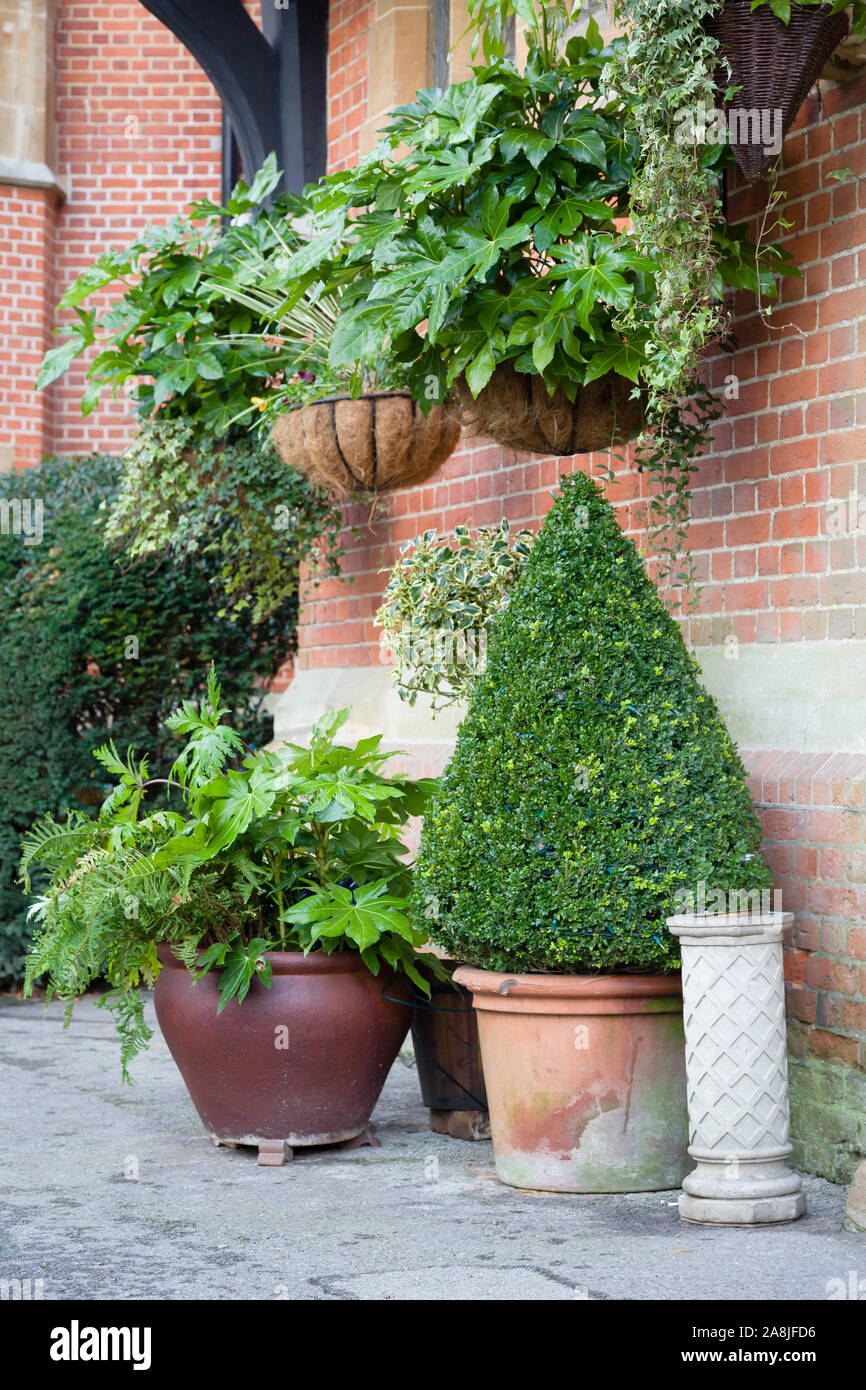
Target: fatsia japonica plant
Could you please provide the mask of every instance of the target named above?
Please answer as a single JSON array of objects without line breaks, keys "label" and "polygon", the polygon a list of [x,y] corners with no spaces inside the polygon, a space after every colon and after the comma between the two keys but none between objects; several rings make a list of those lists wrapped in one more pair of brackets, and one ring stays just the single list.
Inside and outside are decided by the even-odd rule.
[{"label": "fatsia japonica plant", "polygon": [[636,382],[642,343],[625,341],[613,328],[613,315],[632,298],[652,295],[651,267],[615,223],[627,213],[629,182],[636,152],[613,105],[596,105],[604,44],[593,21],[585,37],[572,38],[561,63],[538,42],[531,46],[524,71],[503,57],[478,66],[468,81],[418,93],[416,102],[396,109],[385,129],[382,146],[356,169],[331,174],[309,193],[314,223],[310,243],[291,256],[288,267],[298,297],[319,280],[340,290],[339,310],[328,353],[332,367],[385,355],[400,364],[411,391],[422,404],[443,401],[461,374],[476,396],[501,362],[542,376],[551,391],[561,384],[573,399],[580,385],[614,368]]},{"label": "fatsia japonica plant", "polygon": [[[355,169],[333,173],[308,192],[312,216],[309,242],[287,258],[287,305],[315,289],[336,295],[339,305],[327,360],[334,371],[357,361],[389,359],[424,408],[465,385],[476,398],[499,366],[540,377],[551,394],[560,387],[572,401],[580,388],[612,372],[641,392],[652,377],[657,308],[671,272],[662,247],[639,244],[628,225],[635,174],[644,156],[624,98],[603,83],[611,57],[594,19],[581,15],[580,0],[541,5],[529,0],[478,0],[471,7],[484,55],[467,81],[418,93],[416,102],[395,109],[376,151]],[[664,448],[645,448],[638,463],[650,471],[662,506],[656,529],[663,532],[679,513],[690,470],[690,412],[707,408],[705,393],[690,377],[665,418]],[[726,285],[762,285],[765,299],[775,296],[778,252],[768,247],[759,261],[741,229],[728,227],[715,206],[712,218],[713,271],[708,288],[713,303],[721,299]],[[528,56],[522,67],[505,56],[506,23],[516,15],[524,22]],[[714,170],[727,155],[718,147],[703,152],[707,170]]]},{"label": "fatsia japonica plant", "polygon": [[30,911],[38,926],[27,965],[26,994],[46,975],[48,992],[72,1003],[94,980],[104,975],[111,988],[101,1001],[113,1011],[120,1036],[124,1078],[132,1058],[149,1043],[151,1033],[144,1020],[140,984],[152,985],[161,969],[156,946],[167,944],[196,978],[208,970],[220,970],[220,1010],[233,998],[243,1001],[255,976],[269,988],[272,971],[268,951],[357,951],[374,976],[384,969],[403,972],[427,994],[430,976],[441,973],[434,956],[417,954],[427,937],[406,916],[412,871],[399,833],[411,816],[421,814],[434,782],[383,776],[382,766],[393,753],[381,750],[379,735],[346,747],[335,740],[350,711],[329,712],[313,729],[308,748],[292,744],[252,751],[224,720],[220,688],[212,671],[201,707],[187,700],[169,722],[187,740],[166,779],[151,779],[146,758],[121,760],[110,742],[94,755],[117,783],[94,822],[74,811],[63,821],[45,817],[24,839],[21,873],[26,890],[37,862],[49,874],[49,886]]}]

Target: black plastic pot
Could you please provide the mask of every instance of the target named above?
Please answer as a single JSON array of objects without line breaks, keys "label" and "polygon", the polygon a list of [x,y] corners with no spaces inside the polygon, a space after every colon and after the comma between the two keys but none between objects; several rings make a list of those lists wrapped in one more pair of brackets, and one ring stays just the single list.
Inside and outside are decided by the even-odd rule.
[{"label": "black plastic pot", "polygon": [[[462,987],[437,981],[433,984],[429,1003],[421,996],[417,999],[413,1013],[412,1033],[422,1098],[425,1105],[434,1111],[486,1111],[487,1101],[482,1067],[477,1023],[470,993]],[[441,963],[452,972],[458,968],[460,962],[446,960]]]}]

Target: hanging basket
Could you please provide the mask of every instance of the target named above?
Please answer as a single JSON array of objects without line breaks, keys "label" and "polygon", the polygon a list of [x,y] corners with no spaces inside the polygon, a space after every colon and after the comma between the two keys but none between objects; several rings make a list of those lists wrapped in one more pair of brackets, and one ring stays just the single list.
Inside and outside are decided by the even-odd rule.
[{"label": "hanging basket", "polygon": [[292,410],[278,420],[273,431],[274,444],[286,464],[297,469],[325,489],[345,494],[363,491],[380,491],[416,485],[429,479],[456,448],[461,427],[455,418],[435,405],[426,417],[408,392],[381,392],[367,393],[356,398],[346,395],[324,398]]},{"label": "hanging basket", "polygon": [[614,372],[578,389],[574,403],[559,387],[551,397],[540,376],[516,371],[508,362],[497,367],[488,383],[474,399],[463,377],[455,383],[455,390],[462,413],[461,418],[471,433],[484,436],[510,449],[562,456],[609,450],[626,442],[639,433],[644,423],[644,412],[639,402],[631,399],[632,383]]},{"label": "hanging basket", "polygon": [[744,140],[730,139],[738,163],[749,184],[761,182],[776,154],[767,152],[760,112],[781,113],[781,138],[787,133],[802,103],[830,55],[848,34],[848,16],[843,12],[832,14],[829,6],[791,5],[790,22],[786,25],[765,5],[752,13],[750,0],[727,0],[722,9],[705,20],[707,33],[719,41],[719,55],[730,63],[730,78],[723,62],[716,68],[716,84],[720,102],[728,86],[738,88],[725,110],[741,112],[740,127],[735,133],[745,135]]}]

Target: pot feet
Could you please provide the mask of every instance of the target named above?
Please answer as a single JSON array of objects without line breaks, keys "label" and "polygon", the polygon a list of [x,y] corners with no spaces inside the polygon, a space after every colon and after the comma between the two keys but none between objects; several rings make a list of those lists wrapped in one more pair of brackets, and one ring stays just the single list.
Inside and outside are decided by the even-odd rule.
[{"label": "pot feet", "polygon": [[491,1133],[489,1115],[487,1111],[430,1109],[430,1129],[435,1133],[448,1135],[455,1138],[470,1141],[490,1139]]},{"label": "pot feet", "polygon": [[[261,1140],[258,1145],[258,1165],[263,1166],[281,1166],[293,1159],[294,1150],[287,1142],[279,1140]],[[381,1142],[377,1137],[373,1126],[369,1124],[362,1133],[334,1146],[343,1149],[352,1149],[364,1146],[381,1147]]]},{"label": "pot feet", "polygon": [[[294,1158],[294,1147],[288,1141],[279,1139],[260,1139],[256,1145],[258,1152],[257,1162],[259,1166],[283,1166]],[[376,1136],[375,1128],[369,1124],[361,1134],[347,1140],[329,1144],[310,1146],[312,1153],[317,1149],[332,1147],[342,1149],[352,1149],[364,1146],[381,1147],[381,1142]],[[242,1147],[238,1142],[221,1140],[209,1135],[211,1145],[235,1149]]]},{"label": "pot feet", "polygon": [[376,1136],[375,1127],[371,1124],[360,1134],[352,1138],[341,1143],[338,1147],[345,1149],[352,1149],[364,1146],[381,1147],[381,1142]]},{"label": "pot feet", "polygon": [[259,1166],[282,1166],[288,1161],[292,1160],[294,1153],[293,1149],[283,1140],[261,1140],[258,1145],[258,1157],[257,1162]]}]

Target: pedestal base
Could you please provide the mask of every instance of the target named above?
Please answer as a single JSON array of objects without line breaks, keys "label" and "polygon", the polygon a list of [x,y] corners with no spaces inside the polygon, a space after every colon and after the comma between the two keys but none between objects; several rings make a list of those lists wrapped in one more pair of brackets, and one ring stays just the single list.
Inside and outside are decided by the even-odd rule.
[{"label": "pedestal base", "polygon": [[753,1199],[745,1198],[724,1198],[696,1197],[684,1192],[680,1195],[678,1203],[679,1215],[683,1220],[700,1224],[716,1224],[740,1226],[789,1222],[803,1215],[806,1208],[805,1194],[801,1191],[780,1196]]},{"label": "pedestal base", "polygon": [[765,910],[722,913],[685,913],[672,916],[666,924],[682,945],[690,1140],[689,1153],[698,1166],[685,1177],[678,1205],[680,1217],[693,1223],[750,1226],[793,1221],[805,1213],[806,1203],[801,1176],[786,1166],[791,1153],[782,942],[783,931],[793,926],[793,913]]},{"label": "pedestal base", "polygon": [[805,1213],[806,1204],[801,1175],[788,1167],[785,1161],[790,1151],[790,1144],[776,1150],[743,1157],[730,1156],[724,1160],[691,1150],[692,1157],[697,1158],[697,1167],[685,1177],[678,1205],[680,1215],[684,1220],[707,1224],[750,1225],[793,1221]]}]

